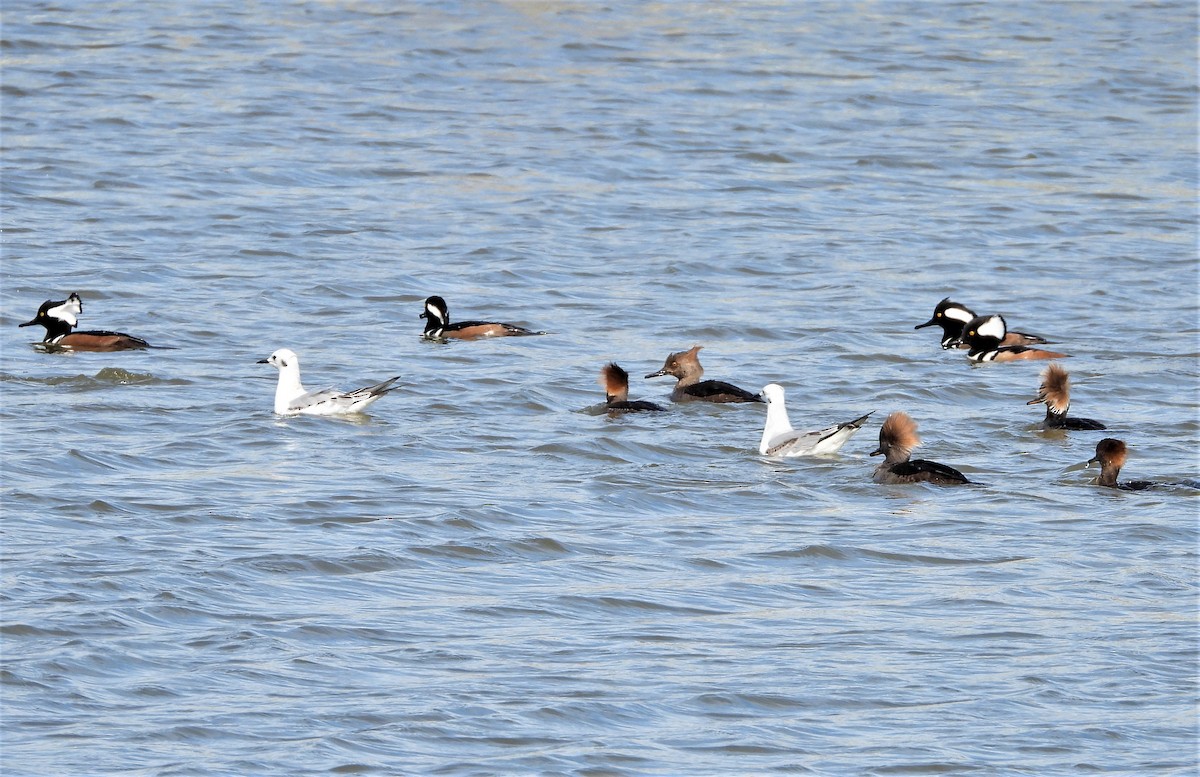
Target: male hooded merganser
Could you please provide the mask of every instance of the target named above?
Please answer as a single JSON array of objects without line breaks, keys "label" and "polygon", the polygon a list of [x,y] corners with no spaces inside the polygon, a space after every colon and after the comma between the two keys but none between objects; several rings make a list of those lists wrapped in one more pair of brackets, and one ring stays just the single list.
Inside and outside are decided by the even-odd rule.
[{"label": "male hooded merganser", "polygon": [[493,337],[538,335],[543,333],[505,323],[472,321],[450,323],[447,304],[443,298],[435,295],[427,298],[424,303],[425,311],[419,317],[427,320],[422,337],[431,340],[453,339],[470,340]]},{"label": "male hooded merganser", "polygon": [[704,371],[698,359],[698,352],[703,347],[699,345],[695,345],[689,350],[670,354],[659,371],[646,375],[646,379],[667,375],[673,376],[678,379],[671,396],[674,402],[695,400],[723,403],[760,402],[764,401],[760,396],[723,381],[710,380],[700,381]]},{"label": "male hooded merganser", "polygon": [[1102,486],[1123,490],[1135,491],[1158,487],[1169,487],[1182,486],[1200,490],[1200,482],[1189,480],[1179,482],[1137,481],[1117,482],[1119,473],[1127,458],[1127,448],[1123,441],[1112,438],[1105,438],[1097,443],[1095,456],[1087,462],[1087,466],[1097,463],[1101,466],[1101,472],[1096,482]]},{"label": "male hooded merganser", "polygon": [[24,327],[40,324],[47,330],[42,345],[77,351],[114,351],[149,348],[149,344],[140,338],[119,332],[103,331],[73,331],[78,324],[78,317],[83,311],[82,301],[77,293],[72,293],[65,301],[44,301],[33,320],[18,325]]},{"label": "male hooded merganser", "polygon": [[1069,398],[1069,379],[1067,371],[1057,364],[1052,363],[1042,373],[1038,396],[1028,401],[1027,405],[1046,403],[1046,414],[1043,424],[1043,429],[1088,430],[1102,430],[1106,428],[1104,424],[1093,419],[1070,417],[1066,415],[1070,405]]},{"label": "male hooded merganser", "polygon": [[332,389],[307,392],[301,384],[298,357],[292,350],[284,348],[276,351],[267,359],[259,360],[258,364],[271,364],[280,369],[274,403],[274,412],[283,415],[305,414],[312,415],[333,415],[359,413],[382,396],[399,388],[391,386],[400,378],[396,376],[377,384],[348,392]]},{"label": "male hooded merganser", "polygon": [[971,482],[959,471],[943,464],[921,459],[910,460],[911,450],[920,444],[916,422],[904,412],[897,411],[890,414],[881,427],[879,435],[879,447],[869,455],[884,455],[886,459],[874,470],[873,479],[876,483],[895,484],[926,482],[943,485],[967,484]]},{"label": "male hooded merganser", "polygon": [[969,347],[968,359],[973,362],[1005,362],[1017,360],[1028,360],[1062,358],[1067,358],[1069,355],[1018,345],[1006,346],[1002,344],[1007,334],[1007,327],[1004,319],[1001,315],[976,316],[964,325],[960,340]]},{"label": "male hooded merganser", "polygon": [[[938,303],[930,320],[922,324],[916,325],[913,329],[919,329],[937,324],[944,330],[941,345],[943,349],[968,347],[960,341],[964,325],[976,317],[975,313],[964,305],[952,301],[947,297]],[[1022,332],[1009,331],[1000,345],[1006,346],[1042,344],[1049,342],[1042,337]]]},{"label": "male hooded merganser", "polygon": [[773,383],[765,386],[759,397],[768,404],[766,421],[759,448],[761,455],[787,457],[828,455],[837,452],[844,444],[863,424],[873,411],[854,420],[819,430],[804,432],[794,430],[788,416],[784,401],[784,390],[782,386]]},{"label": "male hooded merganser", "polygon": [[610,363],[601,369],[600,385],[605,386],[606,398],[606,407],[611,411],[665,411],[663,407],[651,402],[640,400],[632,401],[628,400],[628,387],[629,377],[627,371],[615,363]]}]

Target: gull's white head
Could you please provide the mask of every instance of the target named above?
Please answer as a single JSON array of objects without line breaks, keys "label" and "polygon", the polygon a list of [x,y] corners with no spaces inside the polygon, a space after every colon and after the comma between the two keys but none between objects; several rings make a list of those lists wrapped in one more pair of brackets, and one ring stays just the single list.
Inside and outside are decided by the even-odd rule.
[{"label": "gull's white head", "polygon": [[281,370],[294,370],[298,371],[299,361],[298,357],[292,350],[285,348],[281,348],[272,353],[271,356],[258,362],[270,364]]},{"label": "gull's white head", "polygon": [[784,388],[778,384],[772,383],[764,386],[759,395],[770,404],[777,403],[782,404],[784,399]]}]

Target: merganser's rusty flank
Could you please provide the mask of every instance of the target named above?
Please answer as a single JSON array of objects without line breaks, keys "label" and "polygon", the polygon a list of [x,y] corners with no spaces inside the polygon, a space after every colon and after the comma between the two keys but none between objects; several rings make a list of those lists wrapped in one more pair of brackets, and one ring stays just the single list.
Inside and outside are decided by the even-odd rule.
[{"label": "merganser's rusty flank", "polygon": [[976,316],[964,325],[960,341],[969,347],[967,358],[974,363],[999,362],[1008,362],[1018,360],[1032,360],[1062,358],[1067,358],[1068,354],[1053,352],[1020,345],[1002,345],[1007,335],[1007,324],[1001,315]]},{"label": "merganser's rusty flank", "polygon": [[[977,317],[971,309],[946,297],[938,303],[930,320],[917,325],[913,329],[919,329],[934,325],[940,326],[944,332],[940,346],[944,349],[969,347],[960,341],[964,325]],[[1044,344],[1048,342],[1045,338],[1024,332],[1009,331],[1001,343],[1002,346],[1028,345]]]},{"label": "merganser's rusty flank", "polygon": [[71,293],[66,300],[44,302],[33,319],[18,326],[21,327],[41,325],[47,330],[41,344],[50,349],[104,352],[150,348],[149,343],[141,338],[119,332],[102,330],[74,331],[83,308],[82,300],[77,293]]},{"label": "merganser's rusty flank", "polygon": [[449,339],[472,340],[497,337],[541,335],[545,333],[502,322],[466,321],[451,323],[448,311],[448,305],[442,297],[435,295],[427,298],[424,304],[424,310],[418,317],[426,320],[422,338],[430,340],[445,340]]}]

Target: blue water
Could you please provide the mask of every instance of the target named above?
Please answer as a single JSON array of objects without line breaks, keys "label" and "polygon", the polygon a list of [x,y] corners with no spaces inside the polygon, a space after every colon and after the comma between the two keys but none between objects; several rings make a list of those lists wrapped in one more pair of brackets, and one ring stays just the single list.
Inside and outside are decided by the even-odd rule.
[{"label": "blue water", "polygon": [[[1199,476],[1196,7],[1192,3],[585,3],[551,2],[48,3],[6,2],[2,26],[3,270],[0,279],[0,554],[0,766],[6,775],[264,775],[1197,774],[1198,490],[1174,487],[1127,494],[1097,487],[1086,462],[1102,434],[1040,432],[1039,362],[972,367],[921,324],[945,295],[1052,339],[1072,377],[1072,414],[1103,420],[1132,450],[1122,478],[1176,480]],[[674,405],[668,413],[616,417],[600,412],[599,368],[614,359],[631,372],[631,397],[669,403],[670,380],[640,378],[695,343],[709,376],[753,389],[780,382],[796,426],[814,428],[876,412],[836,458],[773,460],[758,456],[761,406]],[[355,388],[399,373],[403,387],[354,420],[274,417],[275,369],[255,363],[282,346],[299,352],[306,386]],[[921,456],[958,467],[980,487],[880,486],[870,482],[879,421],[898,409],[921,424]],[[83,327],[127,331],[168,349],[110,354],[43,353],[28,322],[45,299],[84,298]],[[422,300],[442,294],[456,319],[498,318],[551,334],[473,343],[420,341]]]}]

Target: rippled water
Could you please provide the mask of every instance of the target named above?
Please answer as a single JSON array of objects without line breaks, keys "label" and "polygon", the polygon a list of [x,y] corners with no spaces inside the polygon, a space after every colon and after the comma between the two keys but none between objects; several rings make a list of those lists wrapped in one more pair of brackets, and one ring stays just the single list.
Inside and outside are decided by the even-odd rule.
[{"label": "rippled water", "polygon": [[[1186,488],[1127,493],[1098,489],[1085,469],[1098,434],[1038,432],[1037,363],[971,367],[917,325],[946,294],[1051,338],[1070,358],[1075,414],[1102,419],[1132,448],[1127,478],[1197,477],[1196,6],[1181,3],[78,3],[6,2],[3,31],[3,548],[3,769],[6,774],[1083,774],[1197,774],[1197,492]],[[669,353],[699,343],[708,375],[752,388],[783,383],[794,422],[807,428],[877,412],[835,459],[770,461],[755,453],[764,415],[758,406],[673,406],[670,413],[614,418],[597,412],[599,367],[616,359],[633,374],[632,397],[665,401],[670,382],[640,380]],[[400,373],[405,387],[353,421],[272,416],[274,369],[254,363],[284,345],[300,352],[307,384],[352,387]],[[884,487],[870,482],[879,419],[901,408],[921,423],[924,456],[960,467],[980,488]],[[85,298],[85,327],[122,329],[174,350],[74,355],[40,353],[19,323],[74,290]],[[493,317],[550,331],[546,337],[438,345],[419,341],[421,299],[442,293],[456,318]]]}]

